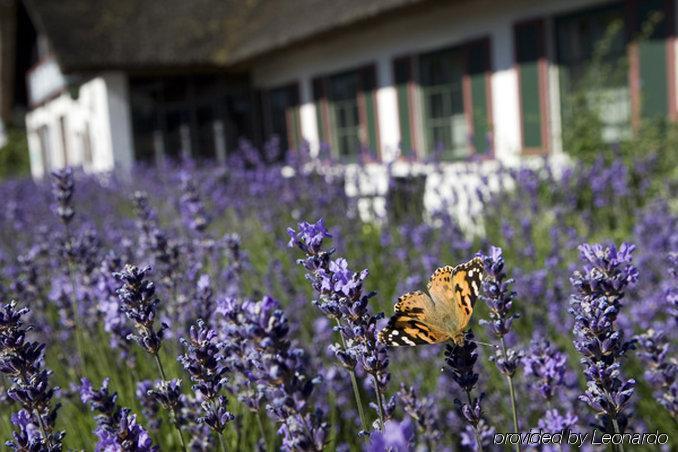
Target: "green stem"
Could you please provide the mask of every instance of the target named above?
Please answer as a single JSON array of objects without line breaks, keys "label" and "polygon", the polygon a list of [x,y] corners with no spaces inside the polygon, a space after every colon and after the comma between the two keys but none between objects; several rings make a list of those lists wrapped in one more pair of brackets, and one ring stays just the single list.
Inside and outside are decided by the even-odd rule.
[{"label": "green stem", "polygon": [[223,433],[218,433],[218,437],[220,446],[222,452],[226,452],[227,450],[224,440],[223,435]]},{"label": "green stem", "polygon": [[[511,405],[513,420],[513,426],[515,434],[519,434],[517,412],[514,386],[512,377],[507,375],[507,379],[508,383]],[[507,357],[507,351],[504,339],[502,336],[500,340],[502,350],[505,360]],[[515,446],[515,450],[519,452],[521,450],[519,442]]]},{"label": "green stem", "polygon": [[52,448],[52,445],[50,437],[48,437],[45,425],[37,409],[34,409],[34,414],[38,420],[39,426],[41,433],[47,444],[48,448]]},{"label": "green stem", "polygon": [[[615,433],[617,434],[621,434],[621,433],[617,420],[615,415],[612,419],[613,428]],[[617,445],[617,450],[620,452],[624,452],[623,441]]]},{"label": "green stem", "polygon": [[[357,407],[363,431],[368,431],[364,413],[363,406],[358,385],[354,370],[352,369],[348,369],[350,376],[354,394]],[[343,334],[340,329],[340,335],[343,347],[346,348],[346,342]],[[341,327],[339,320],[335,319],[338,326]]]},{"label": "green stem", "polygon": [[257,409],[256,414],[257,422],[261,437],[264,442],[264,443],[266,450],[270,450],[268,443],[266,432],[264,427],[263,420],[261,416],[261,409]]},{"label": "green stem", "polygon": [[[170,408],[170,413],[172,422],[178,434],[180,442],[184,451],[188,452],[182,431],[178,423],[176,414],[173,408]],[[153,354],[162,380],[164,381],[168,381],[162,364],[157,352]]]},{"label": "green stem", "polygon": [[383,405],[383,396],[379,387],[376,375],[372,374],[374,382],[375,389],[377,400],[379,412],[380,426],[380,430],[383,431],[385,420],[385,413]]},{"label": "green stem", "polygon": [[72,261],[70,257],[67,258],[67,271],[71,286],[72,293],[71,302],[71,308],[73,312],[73,324],[77,353],[80,360],[80,374],[86,373],[86,367],[83,344],[81,333],[79,314],[79,310],[77,298],[78,287]]}]

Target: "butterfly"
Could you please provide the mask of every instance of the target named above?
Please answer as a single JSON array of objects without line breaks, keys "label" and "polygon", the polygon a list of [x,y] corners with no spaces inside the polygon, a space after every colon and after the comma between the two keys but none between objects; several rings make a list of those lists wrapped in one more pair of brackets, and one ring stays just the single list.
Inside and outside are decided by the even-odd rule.
[{"label": "butterfly", "polygon": [[438,268],[431,277],[427,286],[427,293],[420,291],[409,292],[400,297],[394,307],[395,313],[384,328],[378,334],[378,341],[391,346],[410,346],[440,343],[451,340],[458,345],[464,345],[464,332],[470,320],[479,293],[484,271],[482,260],[477,257],[454,267],[448,266]]}]

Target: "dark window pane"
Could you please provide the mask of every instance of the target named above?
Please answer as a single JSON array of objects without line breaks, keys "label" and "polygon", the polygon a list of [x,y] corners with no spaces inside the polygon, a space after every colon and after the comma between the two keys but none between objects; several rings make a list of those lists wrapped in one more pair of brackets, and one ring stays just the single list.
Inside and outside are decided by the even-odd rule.
[{"label": "dark window pane", "polygon": [[468,153],[467,136],[468,128],[465,118],[462,91],[462,81],[464,69],[463,53],[461,49],[453,48],[422,55],[419,60],[419,66],[424,117],[423,122],[425,132],[427,152],[441,153],[443,158],[452,159],[464,156]]},{"label": "dark window pane", "polygon": [[329,78],[329,91],[335,138],[336,151],[340,158],[344,160],[348,160],[355,159],[359,153],[361,140],[360,139],[360,131],[361,127],[359,115],[358,96],[361,80],[359,71],[352,71]]}]

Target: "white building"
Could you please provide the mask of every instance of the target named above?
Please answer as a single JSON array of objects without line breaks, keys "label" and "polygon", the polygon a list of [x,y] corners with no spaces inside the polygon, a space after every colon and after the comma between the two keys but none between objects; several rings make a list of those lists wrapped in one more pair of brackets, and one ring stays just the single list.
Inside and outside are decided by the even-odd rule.
[{"label": "white building", "polygon": [[[151,162],[180,155],[224,160],[243,136],[260,145],[266,137],[277,133],[292,150],[306,139],[315,153],[326,143],[339,161],[382,163],[399,160],[406,166],[437,151],[448,162],[497,159],[511,164],[522,156],[563,152],[561,131],[568,112],[564,99],[577,90],[586,89],[586,99],[606,99],[593,106],[603,124],[603,139],[612,142],[630,133],[643,118],[658,116],[678,119],[678,42],[675,37],[678,0],[448,0],[263,0],[248,2],[234,0],[150,1],[24,0],[43,43],[40,59],[27,76],[32,106],[26,118],[33,176],[40,177],[45,171],[65,165],[81,166],[88,171],[128,170],[136,160]],[[605,60],[622,68],[621,76],[609,76],[595,86],[586,86],[585,70],[595,63],[595,51],[603,41],[610,44]]]}]

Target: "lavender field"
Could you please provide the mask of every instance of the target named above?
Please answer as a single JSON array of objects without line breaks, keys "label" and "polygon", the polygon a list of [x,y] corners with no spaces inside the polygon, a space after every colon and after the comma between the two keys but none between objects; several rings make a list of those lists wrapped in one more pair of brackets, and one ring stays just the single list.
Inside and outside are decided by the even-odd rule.
[{"label": "lavender field", "polygon": [[[475,186],[456,187],[443,205],[423,220],[415,215],[384,216],[375,211],[368,222],[358,214],[357,200],[345,195],[343,175],[297,153],[286,165],[264,163],[251,152],[221,168],[187,163],[155,169],[137,169],[130,180],[63,169],[44,181],[8,181],[0,185],[0,368],[0,438],[13,450],[372,450],[574,450],[573,445],[496,445],[496,435],[518,431],[627,433],[625,445],[585,446],[603,450],[674,450],[678,445],[678,392],[676,350],[678,307],[678,235],[674,180],[658,175],[656,160],[609,158],[554,168],[547,159],[529,167],[495,168]],[[465,343],[391,348],[376,340],[400,294],[424,288],[435,268],[482,256],[485,275]],[[665,445],[631,445],[635,434],[660,432]],[[449,212],[466,212],[463,223]]]}]

